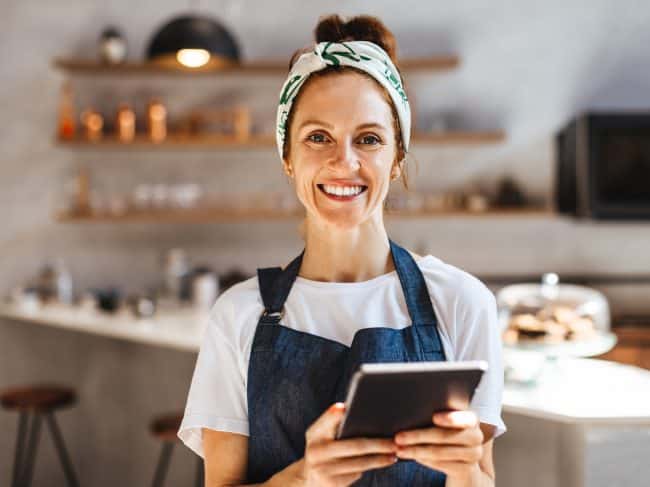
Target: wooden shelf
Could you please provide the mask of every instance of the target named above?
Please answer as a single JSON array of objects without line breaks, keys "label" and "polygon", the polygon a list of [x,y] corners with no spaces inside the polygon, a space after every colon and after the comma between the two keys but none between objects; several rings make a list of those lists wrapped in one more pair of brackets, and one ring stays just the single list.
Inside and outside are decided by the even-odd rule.
[{"label": "wooden shelf", "polygon": [[424,145],[428,144],[435,145],[473,145],[494,144],[503,142],[506,139],[505,132],[496,130],[498,131],[454,131],[435,133],[413,133],[411,140],[414,144]]},{"label": "wooden shelf", "polygon": [[[303,210],[295,211],[265,210],[259,209],[237,211],[217,208],[199,208],[183,210],[163,210],[143,212],[131,212],[118,215],[108,214],[72,214],[60,213],[54,216],[58,222],[65,223],[178,223],[243,222],[273,220],[296,220],[304,216]],[[424,210],[416,211],[387,211],[386,216],[390,219],[415,218],[539,218],[556,216],[551,210],[542,208],[532,208],[528,209],[495,209],[482,212],[472,212],[463,210],[437,211]]]},{"label": "wooden shelf", "polygon": [[[56,139],[56,144],[76,149],[119,150],[130,150],[134,149],[143,150],[194,149],[211,148],[227,148],[246,149],[271,148],[275,146],[275,138],[271,135],[261,135],[253,136],[247,139],[239,139],[229,136],[210,135],[194,136],[170,136],[162,142],[156,143],[144,136],[137,136],[133,142],[125,143],[112,136],[106,136],[96,142],[82,138],[68,140],[64,139]],[[453,132],[430,134],[413,134],[412,143],[420,146],[433,145],[470,146],[500,143],[505,140],[505,134],[499,131],[483,132],[469,132],[460,131]]]},{"label": "wooden shelf", "polygon": [[153,142],[146,135],[138,136],[131,142],[123,142],[113,136],[108,135],[96,141],[89,140],[84,138],[68,139],[55,138],[55,144],[76,149],[92,149],[112,151],[117,150],[155,150],[217,148],[233,148],[242,149],[269,148],[274,146],[275,138],[270,135],[252,136],[246,139],[240,139],[232,136],[222,135],[182,136],[171,135],[161,142]]},{"label": "wooden shelf", "polygon": [[55,219],[60,222],[87,223],[117,222],[124,223],[134,222],[167,223],[189,223],[212,222],[245,222],[265,220],[277,220],[296,219],[300,217],[302,213],[259,209],[238,211],[220,208],[197,208],[193,209],[174,209],[151,211],[135,211],[117,215],[111,214],[71,214],[59,213]]},{"label": "wooden shelf", "polygon": [[[116,65],[106,64],[96,60],[84,59],[56,58],[53,63],[56,68],[71,74],[100,75],[124,75],[128,74],[137,75],[179,75],[183,76],[194,75],[253,74],[272,74],[283,75],[288,72],[288,60],[262,61],[254,61],[232,66],[216,68],[185,68],[180,66],[172,67],[150,62],[127,62]],[[423,58],[405,59],[400,62],[400,69],[407,71],[442,71],[454,69],[459,65],[459,57],[452,55],[446,55]]]}]

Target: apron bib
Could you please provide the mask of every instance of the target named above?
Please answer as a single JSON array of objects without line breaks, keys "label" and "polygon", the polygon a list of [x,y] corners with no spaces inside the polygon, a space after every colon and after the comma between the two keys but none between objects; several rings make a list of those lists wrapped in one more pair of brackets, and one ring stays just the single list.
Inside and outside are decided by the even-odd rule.
[{"label": "apron bib", "polygon": [[[445,357],[437,327],[437,320],[422,273],[408,251],[389,240],[393,260],[405,298],[412,325],[399,330],[387,327],[364,328],[357,331],[350,346],[309,333],[294,330],[280,324],[284,304],[299,271],[304,251],[283,270],[279,267],[258,269],[259,286],[265,309],[257,325],[250,356],[247,391],[249,428],[247,483],[260,483],[304,456],[306,430],[333,402],[344,401],[350,379],[361,363],[388,362],[444,361]],[[446,475],[412,461],[400,460],[389,467],[367,471],[353,486],[393,487],[397,486],[424,487],[444,487]]]}]

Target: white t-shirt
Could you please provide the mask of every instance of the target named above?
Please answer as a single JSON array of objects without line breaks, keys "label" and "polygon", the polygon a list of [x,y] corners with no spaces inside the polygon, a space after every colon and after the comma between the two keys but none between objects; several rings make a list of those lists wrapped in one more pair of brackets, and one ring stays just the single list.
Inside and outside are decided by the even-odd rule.
[{"label": "white t-shirt", "polygon": [[[203,457],[201,428],[249,435],[247,403],[247,375],[250,352],[257,324],[264,307],[259,290],[257,276],[230,287],[220,295],[210,312],[189,391],[185,412],[178,436],[192,450]],[[490,365],[472,399],[471,409],[477,413],[481,422],[496,426],[496,437],[507,431],[501,416],[501,400],[503,385],[503,370],[495,298],[491,291],[480,281],[468,273],[429,255],[416,260],[424,276],[438,321],[438,327],[446,359],[450,361],[471,360],[486,360]],[[297,276],[285,303],[285,313],[280,324],[290,328],[324,337],[349,346],[358,329],[379,326],[399,329],[412,325],[396,270],[366,281],[349,283],[313,281]]]}]

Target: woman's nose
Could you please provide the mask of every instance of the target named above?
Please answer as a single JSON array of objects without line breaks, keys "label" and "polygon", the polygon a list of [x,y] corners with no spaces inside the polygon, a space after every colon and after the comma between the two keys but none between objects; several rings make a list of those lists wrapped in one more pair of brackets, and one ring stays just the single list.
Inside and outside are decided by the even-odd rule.
[{"label": "woman's nose", "polygon": [[352,142],[346,142],[348,141],[337,144],[332,164],[347,169],[355,170],[359,168],[360,163]]}]

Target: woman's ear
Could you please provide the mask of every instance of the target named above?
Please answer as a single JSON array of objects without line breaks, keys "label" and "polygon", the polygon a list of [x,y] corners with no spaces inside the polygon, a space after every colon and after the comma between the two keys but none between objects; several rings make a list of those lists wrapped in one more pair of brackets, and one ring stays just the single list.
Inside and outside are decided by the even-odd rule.
[{"label": "woman's ear", "polygon": [[403,161],[396,161],[391,169],[391,173],[390,176],[391,180],[395,180],[400,177],[400,176],[402,172],[402,165]]},{"label": "woman's ear", "polygon": [[288,177],[293,178],[293,170],[291,165],[287,160],[283,159],[283,168]]}]

